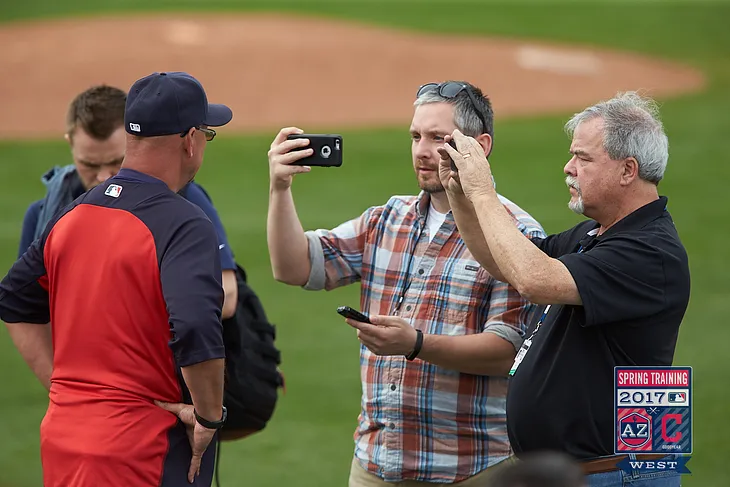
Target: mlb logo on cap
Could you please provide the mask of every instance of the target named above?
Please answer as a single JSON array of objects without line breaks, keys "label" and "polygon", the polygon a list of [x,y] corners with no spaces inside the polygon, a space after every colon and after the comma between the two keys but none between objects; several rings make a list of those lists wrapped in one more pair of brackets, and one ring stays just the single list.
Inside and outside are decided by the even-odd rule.
[{"label": "mlb logo on cap", "polygon": [[122,191],[123,187],[119,185],[114,184],[110,184],[106,189],[104,194],[112,197],[117,198],[119,197]]}]

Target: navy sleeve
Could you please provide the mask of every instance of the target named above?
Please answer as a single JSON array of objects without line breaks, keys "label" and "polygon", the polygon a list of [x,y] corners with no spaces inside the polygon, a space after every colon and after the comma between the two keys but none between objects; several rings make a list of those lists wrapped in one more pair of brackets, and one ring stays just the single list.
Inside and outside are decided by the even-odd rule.
[{"label": "navy sleeve", "polygon": [[236,270],[236,265],[233,253],[228,241],[225,230],[218,214],[207,194],[202,187],[193,182],[189,184],[185,195],[186,199],[201,208],[214,225],[218,239],[218,245],[220,261],[222,270]]},{"label": "navy sleeve", "polygon": [[39,324],[46,324],[50,322],[50,315],[49,296],[47,290],[47,279],[43,254],[44,237],[31,243],[29,248],[15,263],[0,284],[0,320],[9,323],[25,322]]},{"label": "navy sleeve", "polygon": [[647,242],[630,236],[615,236],[599,243],[591,249],[581,254],[573,253],[565,255],[559,258],[566,266],[575,280],[583,304],[586,326],[598,325],[620,321],[627,321],[652,315],[661,311],[665,304],[665,279],[662,252]]},{"label": "navy sleeve", "polygon": [[31,204],[26,211],[23,222],[18,253],[18,258],[24,254],[29,248],[33,241],[42,202],[42,199]]},{"label": "navy sleeve", "polygon": [[225,358],[221,318],[222,306],[224,298],[221,279],[221,272],[216,235],[211,223],[202,216],[188,220],[177,230],[161,258],[160,267],[161,285],[169,316],[172,335],[170,346],[179,367],[184,367],[212,359]]}]

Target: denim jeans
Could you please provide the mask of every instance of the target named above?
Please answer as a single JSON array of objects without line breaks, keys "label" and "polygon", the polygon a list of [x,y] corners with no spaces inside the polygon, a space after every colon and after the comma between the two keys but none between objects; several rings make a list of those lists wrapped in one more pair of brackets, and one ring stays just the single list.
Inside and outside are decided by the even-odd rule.
[{"label": "denim jeans", "polygon": [[594,474],[587,476],[587,487],[681,487],[681,476],[677,471],[645,472],[640,472],[633,470],[629,473],[622,470],[616,470],[616,471]]}]

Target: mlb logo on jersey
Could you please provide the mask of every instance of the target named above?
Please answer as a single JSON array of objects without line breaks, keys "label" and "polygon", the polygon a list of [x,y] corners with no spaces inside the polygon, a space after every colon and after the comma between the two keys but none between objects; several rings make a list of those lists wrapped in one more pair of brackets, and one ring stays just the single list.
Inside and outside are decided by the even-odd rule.
[{"label": "mlb logo on jersey", "polygon": [[114,184],[110,184],[105,191],[105,195],[112,196],[110,197],[118,198],[120,195],[122,191],[122,186]]}]

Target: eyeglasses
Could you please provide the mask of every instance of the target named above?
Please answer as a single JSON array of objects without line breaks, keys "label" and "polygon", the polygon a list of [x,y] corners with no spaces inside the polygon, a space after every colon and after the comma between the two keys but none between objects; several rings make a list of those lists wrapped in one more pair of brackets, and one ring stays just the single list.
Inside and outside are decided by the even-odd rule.
[{"label": "eyeglasses", "polygon": [[[192,127],[195,129],[200,131],[204,133],[207,141],[212,141],[216,135],[216,131],[212,129],[199,127]],[[186,134],[187,136],[188,130],[180,134],[181,137],[185,137]]]},{"label": "eyeglasses", "polygon": [[462,91],[466,91],[475,110],[482,124],[483,133],[486,133],[488,130],[486,121],[478,105],[475,97],[470,88],[467,84],[452,81],[441,83],[428,83],[420,86],[417,92],[417,98],[428,91],[438,90],[439,95],[445,98],[452,99],[457,97]]},{"label": "eyeglasses", "polygon": [[196,129],[204,133],[207,141],[212,141],[216,135],[216,131],[212,129],[196,127]]}]

